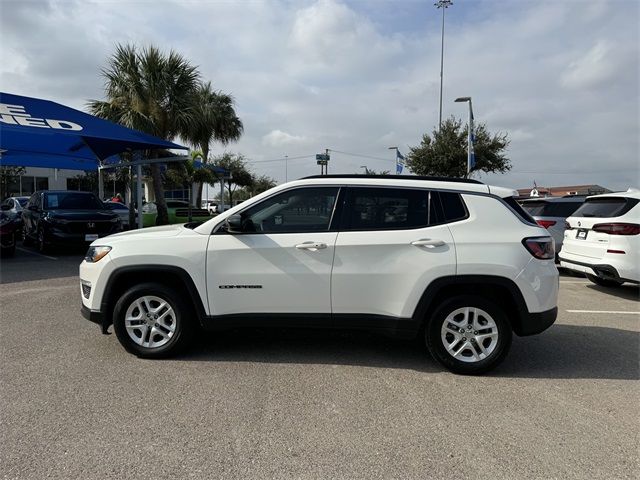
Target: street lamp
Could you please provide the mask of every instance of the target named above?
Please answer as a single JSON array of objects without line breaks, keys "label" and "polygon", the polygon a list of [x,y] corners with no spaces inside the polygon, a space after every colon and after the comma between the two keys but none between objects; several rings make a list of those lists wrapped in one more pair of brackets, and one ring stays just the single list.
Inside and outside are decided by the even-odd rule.
[{"label": "street lamp", "polygon": [[439,111],[439,121],[438,132],[440,131],[442,122],[442,103],[443,81],[443,65],[444,43],[444,36],[445,14],[446,9],[454,3],[450,0],[439,0],[434,4],[438,9],[442,9],[442,23],[441,36],[442,34],[441,43],[441,57],[440,80],[440,88]]},{"label": "street lamp", "polygon": [[367,174],[368,172],[368,167],[365,165],[361,165],[360,168],[362,168],[366,171],[363,173]]},{"label": "street lamp", "polygon": [[472,101],[471,97],[459,97],[455,99],[455,102],[468,102],[469,108],[468,133],[468,147],[467,170],[467,177],[469,177],[471,171],[475,165],[475,156],[473,144],[474,143],[473,128],[473,121],[474,119],[472,107]]}]

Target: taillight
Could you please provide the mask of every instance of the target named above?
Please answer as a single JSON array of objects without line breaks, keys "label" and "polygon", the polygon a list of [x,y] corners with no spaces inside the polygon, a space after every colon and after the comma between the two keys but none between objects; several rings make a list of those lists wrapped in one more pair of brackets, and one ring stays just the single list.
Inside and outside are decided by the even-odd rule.
[{"label": "taillight", "polygon": [[537,220],[538,225],[539,225],[544,228],[547,229],[552,226],[556,224],[556,221],[548,220]]},{"label": "taillight", "polygon": [[636,235],[640,234],[640,225],[636,224],[624,223],[606,223],[602,224],[597,224],[593,226],[592,230],[597,232],[604,233],[612,235]]},{"label": "taillight", "polygon": [[521,240],[526,249],[536,258],[546,260],[555,258],[555,243],[552,237],[531,237]]}]

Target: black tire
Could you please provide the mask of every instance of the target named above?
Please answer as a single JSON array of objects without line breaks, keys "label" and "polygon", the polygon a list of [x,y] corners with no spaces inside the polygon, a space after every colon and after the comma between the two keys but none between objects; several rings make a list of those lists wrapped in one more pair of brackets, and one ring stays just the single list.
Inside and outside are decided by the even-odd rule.
[{"label": "black tire", "polygon": [[[434,359],[454,373],[468,375],[477,375],[490,371],[502,362],[510,349],[512,338],[512,328],[503,309],[497,304],[481,297],[470,295],[462,295],[447,299],[438,307],[428,322],[425,329],[425,338],[428,349]],[[497,330],[498,336],[497,341],[487,338],[483,339],[483,347],[493,348],[486,357],[472,362],[460,361],[447,351],[442,336],[443,325],[448,316],[457,310],[465,307],[471,307],[483,310],[492,318]],[[467,358],[472,350],[482,356],[475,344],[467,343],[468,347],[462,350]],[[473,337],[475,342],[474,330],[461,334],[462,338]],[[452,341],[451,345],[464,345],[461,338],[457,344]],[[489,332],[480,328],[480,334]],[[484,322],[483,317],[479,317],[478,322]]]},{"label": "black tire", "polygon": [[42,254],[44,254],[48,253],[50,249],[46,242],[46,238],[44,229],[40,228],[39,230],[38,228],[37,239],[37,247],[38,251]]},{"label": "black tire", "polygon": [[12,233],[13,238],[11,244],[11,246],[2,248],[1,252],[3,256],[11,257],[15,256],[16,248],[16,233]]},{"label": "black tire", "polygon": [[593,283],[600,286],[604,287],[613,288],[618,287],[624,283],[624,282],[616,280],[607,279],[603,279],[596,276],[590,274],[586,274],[586,277]]},{"label": "black tire", "polygon": [[[146,283],[134,286],[125,292],[115,305],[113,316],[113,322],[115,334],[122,345],[127,351],[142,358],[165,358],[176,355],[187,347],[191,342],[195,329],[195,316],[193,307],[185,302],[175,290],[158,283]],[[125,319],[127,311],[132,305],[135,300],[145,296],[157,297],[167,302],[174,314],[171,318],[171,323],[175,325],[175,330],[167,343],[157,347],[149,347],[138,344],[132,338],[126,328]],[[142,334],[142,329],[136,331]]]},{"label": "black tire", "polygon": [[30,246],[33,244],[33,240],[29,237],[26,227],[27,226],[23,226],[23,232],[22,237],[23,245],[26,246]]}]

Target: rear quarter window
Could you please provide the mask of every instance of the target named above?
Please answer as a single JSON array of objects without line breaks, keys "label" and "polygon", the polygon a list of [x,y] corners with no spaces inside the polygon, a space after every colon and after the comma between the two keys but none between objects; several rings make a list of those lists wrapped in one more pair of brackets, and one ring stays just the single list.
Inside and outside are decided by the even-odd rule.
[{"label": "rear quarter window", "polygon": [[440,191],[439,195],[442,206],[444,221],[447,223],[458,221],[467,218],[468,214],[465,204],[460,194],[451,192],[446,192]]},{"label": "rear quarter window", "polygon": [[629,198],[617,197],[599,198],[587,199],[584,204],[575,211],[571,216],[578,217],[591,217],[608,218],[617,217],[623,215],[637,204],[638,200]]},{"label": "rear quarter window", "polygon": [[529,213],[522,208],[520,204],[516,201],[514,197],[508,197],[502,199],[511,209],[518,218],[522,221],[528,224],[537,225],[536,221],[533,218]]}]

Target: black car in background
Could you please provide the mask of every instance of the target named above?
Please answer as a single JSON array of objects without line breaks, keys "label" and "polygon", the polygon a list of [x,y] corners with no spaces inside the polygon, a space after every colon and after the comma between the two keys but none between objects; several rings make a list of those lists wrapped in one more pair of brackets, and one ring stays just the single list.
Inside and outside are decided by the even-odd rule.
[{"label": "black car in background", "polygon": [[75,191],[38,191],[33,194],[22,214],[24,226],[24,244],[36,243],[39,250],[43,252],[53,245],[77,246],[86,245],[99,238],[118,232],[122,230],[121,222],[117,213],[105,206],[94,193]]}]

